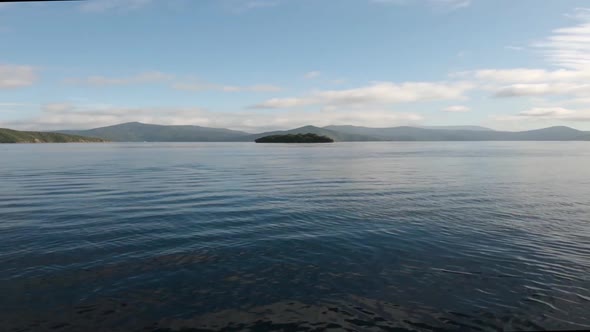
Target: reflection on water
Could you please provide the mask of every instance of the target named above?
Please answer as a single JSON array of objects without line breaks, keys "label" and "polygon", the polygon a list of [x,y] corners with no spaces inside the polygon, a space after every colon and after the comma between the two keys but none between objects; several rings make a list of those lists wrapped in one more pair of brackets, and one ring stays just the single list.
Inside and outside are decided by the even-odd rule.
[{"label": "reflection on water", "polygon": [[92,330],[117,331],[223,331],[406,330],[499,330],[579,329],[590,328],[590,144],[566,142],[546,143],[489,142],[485,143],[339,143],[327,146],[227,144],[0,145],[0,308],[0,325],[10,331],[69,331]]}]

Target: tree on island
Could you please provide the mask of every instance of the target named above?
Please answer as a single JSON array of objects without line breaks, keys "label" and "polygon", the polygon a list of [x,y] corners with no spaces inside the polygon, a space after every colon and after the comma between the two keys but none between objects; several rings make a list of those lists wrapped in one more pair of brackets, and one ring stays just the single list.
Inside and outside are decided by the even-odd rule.
[{"label": "tree on island", "polygon": [[274,135],[262,137],[255,140],[256,143],[333,143],[334,141],[332,138],[311,133],[307,133],[305,134],[296,134],[278,135]]}]

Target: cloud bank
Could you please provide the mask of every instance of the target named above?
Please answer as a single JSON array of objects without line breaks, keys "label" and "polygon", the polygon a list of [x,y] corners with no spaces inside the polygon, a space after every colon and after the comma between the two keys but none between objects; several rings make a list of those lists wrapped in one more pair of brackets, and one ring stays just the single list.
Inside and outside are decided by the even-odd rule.
[{"label": "cloud bank", "polygon": [[80,10],[84,12],[96,13],[100,13],[110,11],[126,11],[137,10],[142,8],[148,5],[154,1],[152,0],[85,0],[80,6]]},{"label": "cloud bank", "polygon": [[444,112],[457,113],[462,113],[471,111],[471,109],[469,107],[461,105],[453,105],[455,106],[450,106],[443,109]]},{"label": "cloud bank", "polygon": [[457,83],[440,83],[418,82],[410,82],[398,84],[390,82],[377,82],[367,86],[353,89],[318,91],[306,96],[283,98],[274,98],[252,106],[252,108],[265,109],[279,109],[317,105],[347,106],[356,105],[393,104],[437,100],[446,100],[461,99],[465,98],[464,93],[474,87],[471,84],[463,82]]},{"label": "cloud bank", "polygon": [[37,76],[35,68],[31,66],[15,65],[4,65],[0,64],[0,89],[9,89],[25,87],[33,85],[37,79]]},{"label": "cloud bank", "polygon": [[368,109],[360,110],[351,108],[343,109],[323,108],[319,110],[303,111],[298,110],[280,111],[271,111],[250,110],[235,112],[217,112],[197,107],[165,107],[143,108],[107,106],[79,105],[65,102],[44,104],[37,115],[33,117],[16,121],[0,122],[0,127],[8,127],[26,130],[38,130],[85,129],[136,121],[147,123],[174,125],[194,125],[224,128],[254,132],[269,130],[288,129],[308,125],[325,126],[335,124],[347,124],[352,123],[364,126],[387,126],[406,125],[419,123],[424,119],[419,114],[396,112],[384,109]]},{"label": "cloud bank", "polygon": [[77,85],[98,86],[103,87],[110,86],[129,85],[140,84],[155,83],[166,82],[171,80],[175,77],[172,75],[157,71],[150,71],[137,74],[132,76],[122,77],[90,76],[86,78],[69,78],[64,81],[67,83]]},{"label": "cloud bank", "polygon": [[247,86],[223,85],[219,84],[207,83],[175,83],[172,87],[177,90],[191,91],[195,92],[213,90],[213,91],[232,92],[277,92],[282,90],[282,88],[278,86],[273,85],[263,84]]}]

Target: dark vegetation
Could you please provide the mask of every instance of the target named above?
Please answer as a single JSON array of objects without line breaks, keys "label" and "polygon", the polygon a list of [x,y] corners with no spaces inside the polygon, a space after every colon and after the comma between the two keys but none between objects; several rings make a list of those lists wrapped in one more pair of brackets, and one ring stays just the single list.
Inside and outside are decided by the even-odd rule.
[{"label": "dark vegetation", "polygon": [[297,134],[275,135],[267,136],[259,138],[254,141],[257,143],[332,143],[335,141],[331,138],[326,136],[322,136],[312,133],[306,133],[304,134]]},{"label": "dark vegetation", "polygon": [[0,143],[83,143],[102,142],[106,142],[106,140],[100,138],[86,137],[75,135],[69,135],[57,133],[44,132],[19,131],[0,128]]}]

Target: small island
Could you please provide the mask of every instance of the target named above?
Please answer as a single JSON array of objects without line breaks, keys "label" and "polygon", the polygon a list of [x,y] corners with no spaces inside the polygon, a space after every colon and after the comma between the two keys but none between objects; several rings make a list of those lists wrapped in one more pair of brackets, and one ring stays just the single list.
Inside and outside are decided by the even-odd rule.
[{"label": "small island", "polygon": [[301,134],[274,135],[262,137],[255,140],[256,143],[333,143],[334,141],[332,138],[311,133]]}]

